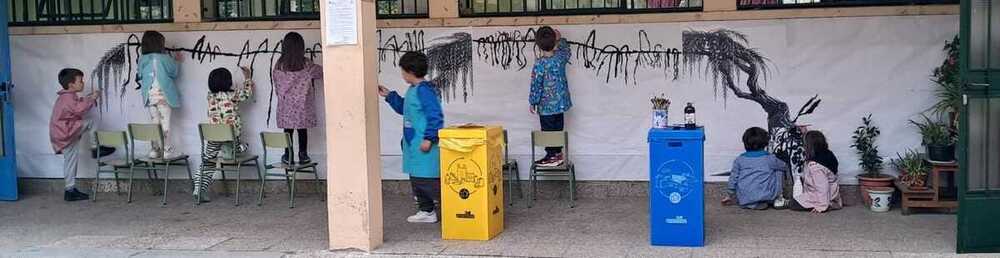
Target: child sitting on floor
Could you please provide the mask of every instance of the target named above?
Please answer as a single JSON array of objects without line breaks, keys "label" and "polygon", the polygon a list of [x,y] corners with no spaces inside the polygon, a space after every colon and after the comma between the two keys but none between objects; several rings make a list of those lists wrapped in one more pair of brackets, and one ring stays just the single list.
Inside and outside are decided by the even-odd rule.
[{"label": "child sitting on floor", "polygon": [[843,206],[842,200],[839,194],[839,181],[836,171],[837,164],[836,157],[830,152],[824,135],[818,131],[810,131],[805,134],[804,140],[805,156],[806,165],[802,177],[803,192],[797,195],[793,196],[793,201],[788,205],[792,210],[803,211],[809,211],[813,213],[822,213],[831,210],[841,209]]},{"label": "child sitting on floor", "polygon": [[735,198],[736,203],[743,208],[748,209],[763,210],[768,208],[770,204],[780,197],[783,189],[782,178],[787,169],[787,164],[765,150],[769,143],[769,135],[767,131],[758,127],[753,127],[746,130],[742,138],[746,152],[737,157],[733,164],[728,184],[729,196],[723,200],[723,204],[732,204]]}]

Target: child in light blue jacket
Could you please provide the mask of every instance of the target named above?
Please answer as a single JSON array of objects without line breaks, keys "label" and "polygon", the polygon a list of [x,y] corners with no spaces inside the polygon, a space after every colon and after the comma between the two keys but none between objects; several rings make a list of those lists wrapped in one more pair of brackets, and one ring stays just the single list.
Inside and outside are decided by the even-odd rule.
[{"label": "child in light blue jacket", "polygon": [[161,33],[154,31],[146,31],[141,40],[141,55],[138,61],[138,72],[137,79],[140,85],[143,101],[150,114],[151,121],[162,126],[164,141],[161,146],[155,143],[149,155],[150,158],[170,158],[178,156],[169,143],[170,120],[172,108],[180,108],[180,95],[175,83],[179,70],[175,60],[179,61],[182,55],[172,56],[168,55],[165,46],[165,38]]},{"label": "child in light blue jacket", "polygon": [[404,98],[394,91],[390,91],[384,86],[379,85],[379,93],[396,113],[403,115],[404,122],[403,129],[403,138],[401,142],[403,161],[403,172],[409,174],[413,193],[419,203],[419,210],[415,215],[408,217],[407,221],[413,223],[436,223],[438,220],[435,201],[440,199],[440,155],[438,143],[438,131],[443,127],[444,119],[441,105],[436,93],[433,83],[424,79],[428,70],[428,63],[425,55],[418,52],[410,52],[403,55],[399,61],[403,79],[410,85]]}]

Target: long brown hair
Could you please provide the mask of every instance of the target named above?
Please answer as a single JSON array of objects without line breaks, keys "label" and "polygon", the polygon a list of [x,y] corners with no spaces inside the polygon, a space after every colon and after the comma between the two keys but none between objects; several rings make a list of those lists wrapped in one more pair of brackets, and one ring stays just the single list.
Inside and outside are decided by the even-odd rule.
[{"label": "long brown hair", "polygon": [[303,36],[296,32],[290,32],[285,35],[281,44],[281,56],[276,63],[279,70],[292,72],[302,70],[305,66],[307,60],[305,57],[305,49]]},{"label": "long brown hair", "polygon": [[805,155],[805,160],[810,161],[814,160],[818,151],[828,150],[829,146],[825,137],[822,133],[818,131],[813,130],[806,133],[804,137],[804,146],[805,150],[804,157]]}]

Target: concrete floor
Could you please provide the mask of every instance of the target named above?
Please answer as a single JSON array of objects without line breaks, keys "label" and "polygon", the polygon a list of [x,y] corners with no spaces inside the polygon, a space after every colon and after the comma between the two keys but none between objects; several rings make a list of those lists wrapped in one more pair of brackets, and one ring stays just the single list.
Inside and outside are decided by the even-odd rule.
[{"label": "concrete floor", "polygon": [[719,206],[717,200],[707,200],[707,246],[703,248],[676,248],[648,246],[647,205],[646,198],[608,199],[583,199],[572,209],[562,200],[541,200],[532,209],[525,208],[523,199],[507,211],[506,230],[494,240],[485,242],[440,240],[440,224],[409,224],[404,220],[414,209],[412,199],[404,196],[385,196],[385,245],[372,254],[324,251],[327,247],[326,205],[314,195],[301,195],[295,209],[288,209],[283,195],[274,193],[261,208],[253,204],[251,195],[245,195],[244,206],[234,207],[232,198],[218,197],[210,203],[195,207],[188,196],[177,193],[166,207],[160,207],[158,196],[138,193],[136,202],[130,204],[112,194],[102,194],[102,201],[66,203],[53,194],[26,196],[19,202],[0,202],[0,257],[325,257],[462,256],[567,257],[933,257],[952,256],[955,249],[955,216],[934,214],[903,216],[897,211],[884,214],[871,213],[859,205],[820,215],[787,211],[751,211]]}]

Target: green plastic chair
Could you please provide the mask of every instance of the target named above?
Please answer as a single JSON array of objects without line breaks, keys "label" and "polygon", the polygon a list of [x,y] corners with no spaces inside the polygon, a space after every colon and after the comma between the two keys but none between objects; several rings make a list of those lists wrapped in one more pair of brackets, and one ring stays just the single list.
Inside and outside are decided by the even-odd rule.
[{"label": "green plastic chair", "polygon": [[[164,171],[163,184],[161,205],[166,205],[169,179],[169,170],[172,165],[184,165],[187,171],[188,177],[193,189],[193,183],[191,169],[188,155],[180,155],[176,157],[168,158],[163,157],[159,158],[142,157],[136,158],[135,151],[135,141],[150,143],[163,143],[164,139],[163,135],[162,128],[159,124],[129,124],[128,127],[130,138],[130,146],[132,146],[129,152],[130,156],[139,162],[134,162],[133,169],[141,169],[153,172],[153,180],[157,179],[157,171]],[[129,201],[131,203],[131,194]]]},{"label": "green plastic chair", "polygon": [[535,149],[538,147],[544,148],[549,147],[563,147],[564,164],[554,167],[543,167],[533,162],[529,176],[531,188],[528,208],[532,207],[533,201],[537,200],[537,185],[538,177],[567,177],[569,184],[570,208],[575,207],[576,193],[576,177],[574,164],[571,162],[569,154],[568,134],[564,131],[532,131],[532,145],[531,155],[533,161],[536,159]]},{"label": "green plastic chair", "polygon": [[507,130],[503,130],[504,152],[504,161],[503,168],[505,180],[507,181],[508,186],[506,191],[508,203],[509,206],[513,206],[513,190],[516,185],[518,193],[518,199],[523,198],[523,191],[521,185],[521,180],[519,174],[519,167],[516,160],[510,159],[509,152],[509,143]]},{"label": "green plastic chair", "polygon": [[[225,181],[227,172],[236,173],[236,206],[240,206],[240,201],[241,169],[243,165],[251,165],[257,170],[257,174],[260,175],[261,166],[257,155],[244,153],[237,155],[236,150],[237,135],[233,126],[222,124],[199,124],[199,130],[202,156],[205,156],[208,146],[208,142],[220,142],[229,148],[222,148],[216,159],[211,162],[202,162],[199,169],[203,172],[208,171],[216,171],[221,173],[222,180]],[[199,205],[202,201],[196,198],[195,203]]]},{"label": "green plastic chair", "polygon": [[[291,135],[283,132],[261,132],[261,137],[263,149],[263,153],[265,164],[267,161],[267,149],[283,149],[289,153],[289,164],[285,164],[280,162],[265,165],[265,168],[260,177],[260,187],[258,199],[258,206],[262,205],[263,202],[266,177],[270,176],[283,177],[289,189],[289,208],[294,208],[295,192],[295,187],[298,173],[302,173],[313,174],[318,192],[320,192],[321,200],[325,200],[325,194],[322,193],[323,185],[318,177],[317,162],[312,162],[305,164],[298,164],[295,160],[296,155],[292,143]],[[272,173],[271,170],[280,170],[280,173]]]},{"label": "green plastic chair", "polygon": [[98,157],[97,161],[95,181],[93,187],[93,196],[92,201],[97,201],[98,193],[98,188],[102,174],[113,174],[116,188],[116,194],[121,195],[119,177],[120,173],[130,173],[128,196],[131,201],[132,189],[132,178],[134,178],[134,159],[131,158],[129,150],[128,138],[126,132],[122,131],[96,131],[94,137],[97,146],[102,147],[112,147],[124,150],[126,157],[121,159]]}]

